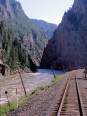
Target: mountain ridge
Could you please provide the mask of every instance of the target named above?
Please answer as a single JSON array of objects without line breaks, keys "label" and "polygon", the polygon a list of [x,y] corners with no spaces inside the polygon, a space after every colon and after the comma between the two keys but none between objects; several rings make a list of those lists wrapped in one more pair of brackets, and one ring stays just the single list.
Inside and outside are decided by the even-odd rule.
[{"label": "mountain ridge", "polygon": [[[0,39],[1,46],[0,50],[3,51],[1,55],[1,59],[12,69],[17,68],[17,63],[20,67],[24,68],[26,67],[31,68],[33,66],[39,66],[43,52],[45,46],[46,47],[47,42],[47,38],[46,38],[44,33],[38,28],[40,27],[35,26],[31,21],[25,14],[22,8],[20,3],[18,1],[14,0],[0,0],[0,30],[1,28]],[[4,56],[4,60],[3,58],[3,54],[5,54]]]},{"label": "mountain ridge", "polygon": [[45,48],[41,63],[42,68],[43,67],[47,67],[49,68],[53,67],[57,69],[61,69],[70,70],[78,68],[83,68],[87,66],[87,33],[87,1],[85,0],[75,0],[73,5],[71,9],[67,10],[69,11],[64,14],[62,21],[54,33],[53,37],[52,38],[48,43],[47,47]]},{"label": "mountain ridge", "polygon": [[41,28],[41,29],[45,34],[47,38],[51,39],[55,30],[56,30],[57,26],[56,24],[50,23],[43,20],[33,19],[30,20],[34,23],[34,24],[40,28]]}]

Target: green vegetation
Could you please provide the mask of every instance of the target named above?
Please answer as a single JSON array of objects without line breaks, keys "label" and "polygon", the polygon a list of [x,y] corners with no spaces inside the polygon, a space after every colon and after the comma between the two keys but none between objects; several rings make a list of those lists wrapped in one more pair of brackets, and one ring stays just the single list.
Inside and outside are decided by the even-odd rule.
[{"label": "green vegetation", "polygon": [[10,106],[6,105],[8,104],[0,106],[0,116],[5,116],[6,112],[12,111],[16,109],[16,102],[12,103],[11,102]]},{"label": "green vegetation", "polygon": [[55,84],[56,83],[63,78],[63,75],[57,75],[59,76],[56,75],[53,80],[52,83]]},{"label": "green vegetation", "polygon": [[[0,107],[0,116],[5,116],[6,112],[13,111],[17,108],[16,101],[13,102],[9,104],[11,105],[9,107],[8,104],[2,105]],[[22,96],[20,97],[18,103],[19,101],[19,108],[21,106],[26,102],[27,98],[24,96]]]},{"label": "green vegetation", "polygon": [[19,100],[19,108],[21,106],[26,102],[27,98],[26,96],[21,96]]},{"label": "green vegetation", "polygon": [[[18,66],[23,69],[30,68],[33,72],[33,70],[35,71],[36,70],[36,66],[40,65],[40,63],[44,48],[47,42],[46,38],[43,32],[38,27],[34,25],[30,19],[26,16],[19,2],[15,0],[12,0],[8,1],[4,1],[4,4],[9,4],[10,7],[11,5],[11,10],[9,9],[9,17],[8,14],[5,20],[0,21],[0,50],[2,53],[2,54],[0,53],[0,59],[3,59],[1,60],[11,68],[9,69],[15,70]],[[6,5],[3,5],[3,9],[2,9],[1,5],[0,7],[2,12],[7,12],[8,12]],[[1,20],[3,16],[4,18],[4,13],[2,13],[1,18]],[[4,11],[3,10],[4,8],[6,10]]]},{"label": "green vegetation", "polygon": [[48,84],[50,85],[44,86],[39,87],[30,93],[30,96],[39,94],[41,92],[45,90],[49,90],[47,89],[52,86],[52,84]]},{"label": "green vegetation", "polygon": [[37,94],[42,91],[45,90],[47,90],[51,87],[53,87],[51,86],[55,84],[63,78],[63,75],[56,75],[52,81],[49,85],[45,86],[38,87],[38,88],[31,92],[30,96]]},{"label": "green vegetation", "polygon": [[[0,40],[1,46],[0,45],[1,49],[0,47],[2,53],[0,55],[2,56],[0,56],[1,58],[4,62],[6,64],[13,70],[17,68],[17,64],[20,68],[24,69],[26,67],[31,68],[29,67],[34,68],[36,68],[33,62],[32,61],[32,60],[29,53],[28,52],[24,47],[21,42],[22,41],[18,40],[19,36],[18,38],[17,33],[13,32],[8,29],[8,27],[5,22],[1,22],[0,25],[0,38],[1,36]],[[33,66],[30,66],[31,65]]]},{"label": "green vegetation", "polygon": [[[48,84],[50,85],[39,87],[31,92],[30,94],[28,93],[27,92],[28,96],[28,97],[23,96],[20,97],[18,103],[19,101],[19,107],[20,107],[25,104],[26,100],[27,100],[27,98],[33,95],[36,95],[42,92],[47,90],[51,87],[53,87],[51,86],[55,84],[64,77],[62,76],[64,75],[60,75],[56,76],[53,80],[52,83]],[[0,108],[0,116],[5,116],[5,113],[10,111],[14,111],[17,107],[16,105],[16,101],[15,101],[11,103],[10,106],[10,107],[6,104],[7,105],[2,105]]]}]

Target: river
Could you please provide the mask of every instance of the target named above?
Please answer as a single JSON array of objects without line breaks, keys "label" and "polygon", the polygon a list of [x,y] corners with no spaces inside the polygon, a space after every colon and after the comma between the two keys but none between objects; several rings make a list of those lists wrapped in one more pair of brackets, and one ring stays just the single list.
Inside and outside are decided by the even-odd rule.
[{"label": "river", "polygon": [[[58,75],[65,73],[62,71],[53,70],[43,69],[38,69],[36,73],[24,73],[21,75],[24,83],[24,85],[26,89],[26,91],[30,93],[38,88],[44,86],[42,87],[49,85],[52,81],[54,77],[53,74]],[[24,93],[23,88],[21,82],[21,80],[19,74],[15,74],[17,75],[13,75],[8,79],[6,79],[0,82],[0,87],[1,91],[0,92],[0,98],[1,96],[0,100],[0,104],[3,104],[7,102],[7,101],[6,97],[4,93],[6,92],[4,91],[8,91],[9,100],[11,101],[15,99],[16,99],[16,88],[18,88],[18,92],[19,96],[23,95]]]}]

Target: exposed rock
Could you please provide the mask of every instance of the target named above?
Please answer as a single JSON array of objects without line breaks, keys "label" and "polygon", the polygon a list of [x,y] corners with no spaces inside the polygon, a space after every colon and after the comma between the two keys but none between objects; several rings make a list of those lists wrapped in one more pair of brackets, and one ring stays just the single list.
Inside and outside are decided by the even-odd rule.
[{"label": "exposed rock", "polygon": [[19,66],[26,68],[24,67],[32,68],[36,66],[39,66],[42,56],[44,48],[45,46],[46,48],[47,40],[47,39],[45,35],[40,29],[39,27],[35,26],[32,22],[25,14],[19,2],[15,0],[0,0],[0,47],[1,51],[3,51],[1,56],[3,57],[4,62],[8,64],[11,68],[16,68],[18,63]]},{"label": "exposed rock", "polygon": [[44,51],[43,57],[42,59],[41,66],[51,68],[49,67],[60,68],[64,68],[70,70],[70,69],[79,68],[87,66],[87,0],[75,0],[73,5],[71,9],[67,12],[64,15],[63,19],[61,23],[58,27],[54,34],[52,39],[49,42],[46,49]]}]

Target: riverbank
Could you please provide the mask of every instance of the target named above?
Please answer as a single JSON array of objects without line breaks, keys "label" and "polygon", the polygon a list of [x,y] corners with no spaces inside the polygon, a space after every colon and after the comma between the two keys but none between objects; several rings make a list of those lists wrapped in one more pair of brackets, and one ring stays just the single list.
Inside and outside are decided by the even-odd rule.
[{"label": "riverbank", "polygon": [[[27,97],[23,96],[20,97],[18,101],[18,106],[20,107],[20,108],[24,106],[24,105],[27,101],[27,100],[32,98],[33,97],[43,93],[44,92],[48,91],[51,87],[55,85],[58,81],[62,79],[62,77],[65,77],[62,75],[58,75],[60,76],[55,76],[57,77],[53,78],[52,82],[48,85],[46,86],[42,86],[33,91],[29,94],[30,93],[27,93]],[[0,111],[1,116],[5,116],[5,112],[6,113],[10,111],[13,111],[17,109],[17,102],[15,101],[14,101],[10,103],[10,106],[7,104],[2,105]]]},{"label": "riverbank", "polygon": [[[34,73],[24,73],[21,75],[24,83],[25,88],[28,93],[30,93],[38,88],[44,86],[42,87],[49,85],[52,81],[54,77],[53,76],[53,71],[51,70],[42,69],[38,69],[38,72]],[[19,74],[14,74],[16,75],[11,75],[11,77],[4,79],[1,81],[0,82],[0,90],[1,88],[0,97],[0,104],[3,104],[7,103],[7,99],[5,93],[5,91],[8,91],[8,97],[10,102],[14,100],[15,98],[16,100],[16,89],[17,87],[19,96],[23,96],[24,94],[23,88],[21,82],[21,80]],[[55,75],[59,75],[63,73],[64,72],[59,71],[55,71]]]}]

